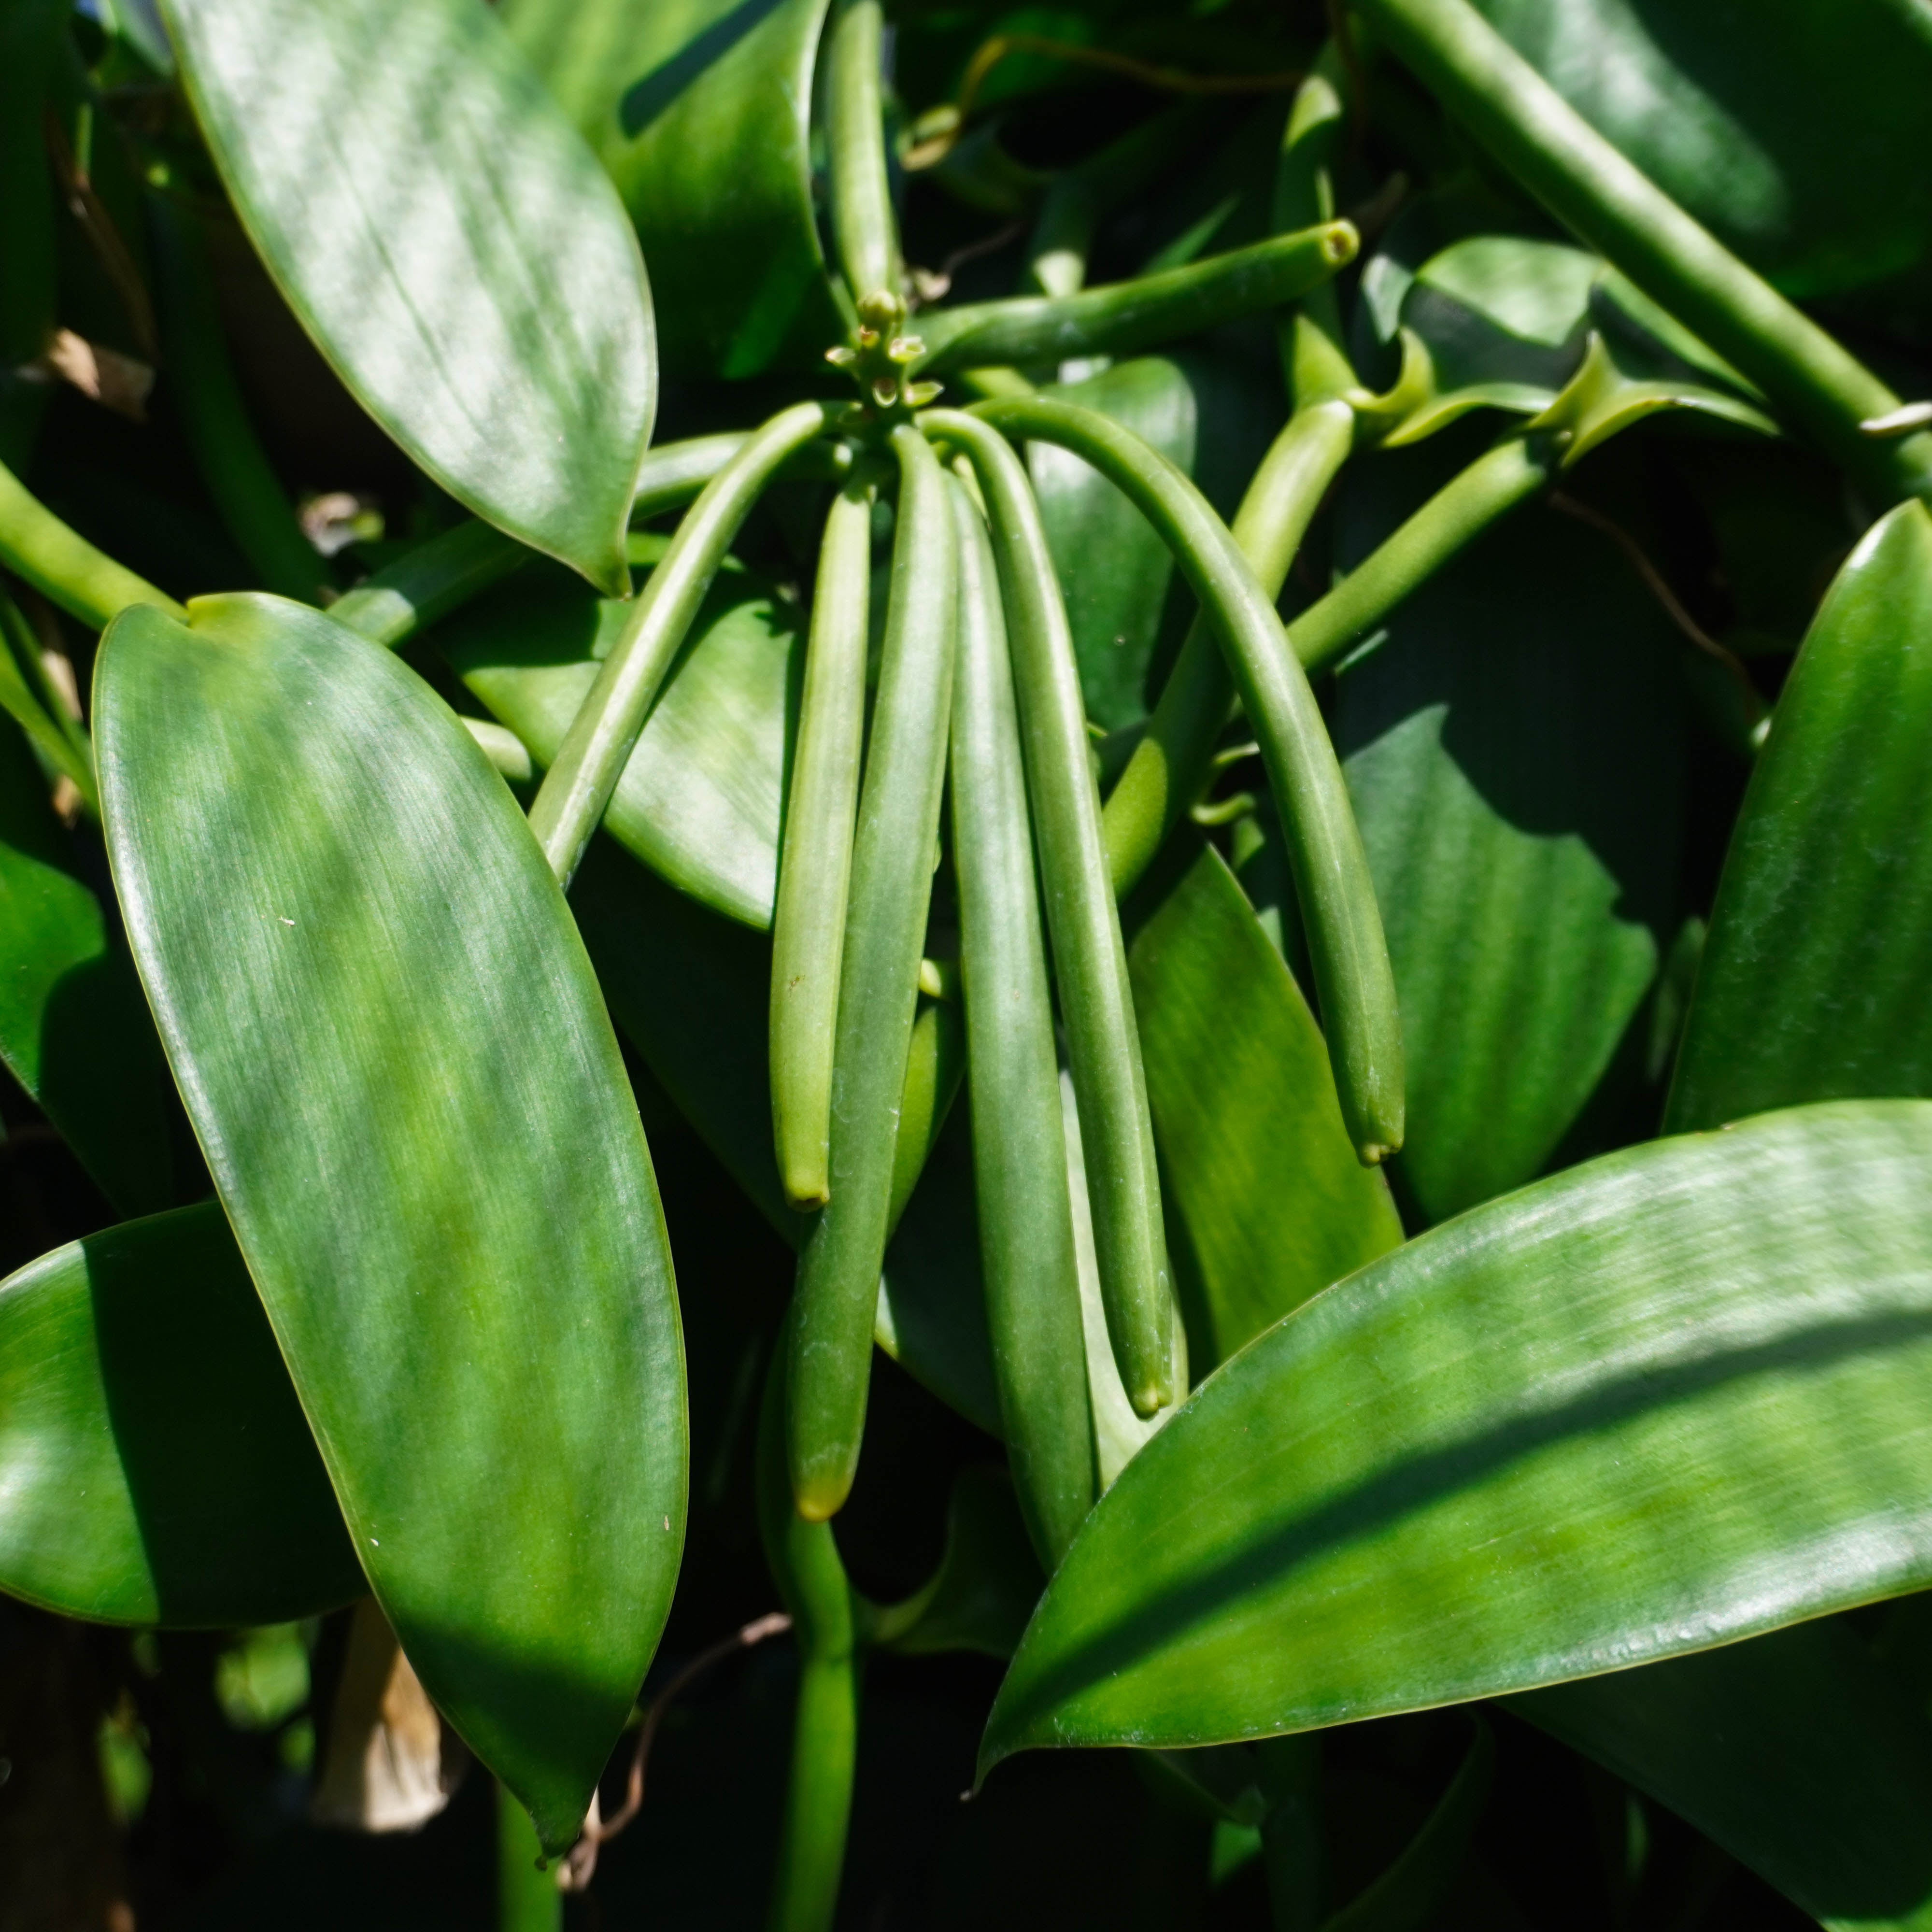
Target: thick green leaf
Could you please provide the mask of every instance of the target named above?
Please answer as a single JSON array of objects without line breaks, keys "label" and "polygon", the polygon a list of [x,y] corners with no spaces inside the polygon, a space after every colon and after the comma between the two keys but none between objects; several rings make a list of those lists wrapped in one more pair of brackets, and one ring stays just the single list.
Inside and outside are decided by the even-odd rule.
[{"label": "thick green leaf", "polygon": [[602,1000],[566,904],[513,799],[469,735],[412,672],[319,613],[261,595],[202,599],[188,628],[144,607],[122,614],[104,640],[96,679],[97,740],[109,847],[136,959],[188,1107],[374,1587],[427,1689],[482,1757],[532,1809],[547,1845],[568,1844],[649,1662],[668,1609],[682,1539],[687,1451],[682,1354],[669,1252],[649,1157]]},{"label": "thick green leaf", "polygon": [[[1134,723],[1148,712],[1148,682],[1174,573],[1172,554],[1145,518],[1106,478],[1076,456],[1052,444],[1034,443],[1028,450],[1028,466],[1065,598],[1088,717],[1109,731]],[[1192,477],[1225,517],[1233,506],[1264,450],[1279,402],[1243,364],[1228,358],[1187,355],[1136,358],[1048,392],[1096,410],[1131,429]]]},{"label": "thick green leaf", "polygon": [[1924,141],[1924,102],[1932,91],[1932,33],[1911,17],[1918,10],[1879,0],[1840,0],[1824,10],[1802,0],[1478,0],[1483,13],[1568,100],[1676,201],[1790,295],[1811,298],[1858,286],[1904,268],[1923,256],[1932,224],[1932,172]]},{"label": "thick green leaf", "polygon": [[1932,722],[1932,514],[1908,502],[1874,526],[1842,568],[1814,620],[1779,700],[1733,836],[1696,984],[1667,1114],[1676,1128],[1706,1126],[1798,1101],[1856,1096],[1932,1094],[1932,1014],[1925,994],[1932,962],[1932,773],[1925,752]]},{"label": "thick green leaf", "polygon": [[1832,1929],[1932,1926],[1932,1726],[1900,1680],[1873,1658],[1843,1619],[1828,1619],[1648,1667],[1524,1693],[1507,1700],[1515,1711],[1676,1810]]},{"label": "thick green leaf", "polygon": [[0,1285],[0,1588],[70,1616],[142,1625],[233,1627],[305,1617],[350,1600],[367,1588],[327,1478],[255,1289],[218,1204],[208,1203],[121,1225],[50,1252]]},{"label": "thick green leaf", "polygon": [[[1601,535],[1547,513],[1526,511],[1486,537],[1392,614],[1385,641],[1340,676],[1334,725],[1384,914],[1403,1024],[1409,1126],[1400,1172],[1423,1215],[1437,1220],[1532,1178],[1548,1160],[1600,1081],[1657,972],[1676,890],[1681,789],[1681,708],[1667,621],[1623,559]],[[1355,507],[1364,518],[1388,516],[1372,467]]]},{"label": "thick green leaf", "polygon": [[638,248],[614,193],[482,0],[416,0],[400,9],[381,0],[165,0],[166,14],[197,117],[239,217],[290,305],[356,397],[429,474],[477,514],[620,595],[628,587],[622,548],[634,484],[656,410],[656,365],[650,303]]},{"label": "thick green leaf", "polygon": [[505,0],[505,24],[613,177],[638,228],[663,306],[662,346],[668,368],[677,373],[748,376],[778,360],[810,359],[845,332],[830,291],[814,209],[809,136],[816,55],[828,0]]},{"label": "thick green leaf", "polygon": [[1041,1744],[1192,1744],[1293,1731],[1558,1682],[1710,1646],[1924,1583],[1932,1572],[1932,1426],[1924,1396],[1932,1370],[1932,1103],[1891,1100],[1792,1109],[1718,1135],[1649,1143],[1570,1171],[1416,1239],[1286,1318],[1219,1370],[1130,1463],[1082,1529],[1037,1610],[989,1720],[983,1762]]},{"label": "thick green leaf", "polygon": [[162,1062],[137,984],[93,890],[78,874],[73,842],[51,808],[46,784],[25,738],[11,720],[0,720],[0,1060],[49,1117],[115,1205],[125,1214],[151,1212],[168,1205],[172,1195]]},{"label": "thick green leaf", "polygon": [[1342,1120],[1326,1048],[1304,998],[1220,856],[1198,840],[1178,840],[1172,868],[1157,872],[1126,909],[1130,962],[1141,1046],[1184,1306],[1190,1306],[1190,1359],[1199,1376],[1312,1295],[1401,1242],[1402,1231],[1382,1172],[1360,1166]]},{"label": "thick green leaf", "polygon": [[[763,929],[771,920],[790,722],[806,641],[800,611],[742,572],[727,571],[712,586],[620,782],[604,823],[619,842],[672,883],[729,917]],[[445,655],[471,691],[524,742],[540,766],[552,760],[632,607],[604,598],[555,572],[525,572],[468,608],[438,633]]]},{"label": "thick green leaf", "polygon": [[[804,1229],[800,1216],[785,1203],[773,1150],[766,1053],[771,950],[768,938],[728,921],[664,884],[606,839],[593,841],[572,887],[571,902],[616,1020],[686,1119],[779,1236],[795,1246]],[[982,1294],[969,1132],[962,1105],[946,1120],[886,1252],[874,1340],[928,1390],[992,1435],[999,1434],[998,1409]]]}]

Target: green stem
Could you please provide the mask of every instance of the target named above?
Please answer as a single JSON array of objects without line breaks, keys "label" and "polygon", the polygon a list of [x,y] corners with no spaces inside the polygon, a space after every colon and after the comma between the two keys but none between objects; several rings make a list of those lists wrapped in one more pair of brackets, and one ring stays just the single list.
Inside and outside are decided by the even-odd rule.
[{"label": "green stem", "polygon": [[1362,12],[1382,39],[1523,187],[1780,405],[1867,488],[1888,501],[1911,495],[1932,497],[1932,433],[1887,441],[1866,436],[1858,425],[1898,407],[1898,397],[1827,334],[1732,254],[1598,133],[1464,0],[1363,0]]},{"label": "green stem", "polygon": [[918,326],[926,351],[916,366],[924,372],[1011,364],[1027,364],[1099,354],[1125,355],[1296,299],[1354,259],[1359,239],[1350,224],[1338,220],[1160,273],[1061,297],[1027,296],[922,313]]},{"label": "green stem", "polygon": [[772,1932],[828,1932],[836,1913],[850,1812],[859,1703],[860,1669],[854,1599],[830,1522],[805,1521],[794,1508],[785,1462],[784,1364],[789,1350],[782,1340],[766,1378],[758,1435],[758,1508],[761,1542],[774,1581],[790,1616],[800,1660],[799,1693],[779,1846],[768,1919]]},{"label": "green stem", "polygon": [[1003,1430],[1023,1518],[1046,1573],[1052,1574],[1096,1498],[1097,1489],[1052,1006],[1012,680],[994,560],[982,520],[963,486],[955,486],[952,506],[960,550],[960,626],[951,751],[952,818],[971,1084],[974,1175],[982,1278]]},{"label": "green stem", "polygon": [[1278,809],[1303,911],[1342,1117],[1363,1162],[1374,1165],[1402,1144],[1404,1115],[1402,1037],[1392,974],[1372,879],[1338,761],[1303,667],[1239,546],[1193,484],[1171,462],[1100,413],[1054,399],[982,404],[977,413],[1010,434],[1060,443],[1097,469],[1135,502],[1165,539],[1198,599],[1214,621],[1262,752]]},{"label": "green stem", "polygon": [[821,1205],[829,1194],[828,1143],[839,981],[864,727],[873,489],[870,480],[854,479],[834,501],[826,520],[819,559],[797,734],[772,926],[773,946],[769,1022],[772,1107],[777,1163],[788,1200],[800,1209]]},{"label": "green stem", "polygon": [[840,0],[828,39],[827,134],[832,220],[834,237],[848,287],[855,302],[878,292],[900,293],[896,222],[891,203],[884,142],[881,76],[882,15],[879,0]]},{"label": "green stem", "polygon": [[[1114,889],[1123,897],[1137,883],[1209,779],[1216,742],[1227,721],[1234,691],[1210,622],[1204,613],[1194,620],[1145,730],[1106,803],[1103,828]],[[1256,471],[1235,518],[1232,532],[1264,592],[1277,596],[1311,518],[1352,448],[1354,415],[1346,403],[1330,400],[1298,410]]]},{"label": "green stem", "polygon": [[150,188],[145,196],[157,278],[164,379],[195,463],[224,526],[266,589],[296,601],[314,604],[329,575],[328,566],[304,535],[249,418],[225,344],[200,224],[195,212],[166,190]]},{"label": "green stem", "polygon": [[70,614],[94,629],[104,628],[122,609],[136,602],[151,604],[184,622],[186,612],[178,603],[100,551],[40,505],[4,464],[0,464],[0,562]]},{"label": "green stem", "polygon": [[560,1932],[562,1924],[562,1898],[552,1874],[540,1868],[541,1848],[530,1814],[505,1786],[496,1785],[497,1860],[497,1932]]},{"label": "green stem", "polygon": [[652,572],[554,760],[530,814],[531,824],[560,881],[567,886],[635,746],[656,695],[723,557],[754,502],[787,455],[824,430],[828,416],[824,406],[808,401],[782,411],[754,434],[716,476],[682,520],[663,560]]},{"label": "green stem", "polygon": [[901,1100],[907,1074],[943,788],[956,620],[954,544],[945,477],[922,436],[903,424],[890,437],[900,469],[898,510],[883,655],[854,848],[838,1012],[830,1144],[830,1199],[814,1217],[799,1259],[787,1412],[791,1480],[799,1510],[814,1521],[833,1515],[849,1493],[862,1435],[879,1275],[886,1245]]},{"label": "green stem", "polygon": [[1072,1082],[1079,1117],[1100,1278],[1110,1340],[1124,1390],[1137,1414],[1150,1416],[1177,1398],[1171,1331],[1171,1288],[1159,1180],[1136,1019],[1116,902],[1110,886],[1087,727],[1072,638],[1036,502],[1022,463],[1004,437],[976,417],[940,410],[922,419],[928,434],[953,440],[970,456],[987,504],[1012,656],[1026,773]]},{"label": "green stem", "polygon": [[[1276,172],[1271,225],[1279,232],[1332,220],[1334,202],[1330,167],[1344,119],[1338,54],[1330,41],[1295,94],[1286,124]],[[1355,386],[1354,372],[1342,346],[1343,334],[1335,286],[1330,281],[1310,290],[1292,316],[1284,319],[1281,330],[1284,370],[1296,408],[1344,394]]]}]

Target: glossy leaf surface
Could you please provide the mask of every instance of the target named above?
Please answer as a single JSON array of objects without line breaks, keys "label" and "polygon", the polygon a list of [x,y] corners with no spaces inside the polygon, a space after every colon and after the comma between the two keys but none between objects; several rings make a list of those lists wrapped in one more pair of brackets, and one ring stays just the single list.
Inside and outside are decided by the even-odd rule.
[{"label": "glossy leaf surface", "polygon": [[647,1151],[602,998],[563,900],[512,797],[470,736],[413,673],[318,613],[261,596],[202,599],[190,628],[140,608],[110,628],[97,670],[97,739],[110,853],[136,956],[189,1111],[374,1588],[427,1689],[482,1757],[532,1808],[548,1845],[567,1844],[655,1647],[676,1571],[685,1512],[686,1436],[681,1348],[668,1249]]},{"label": "glossy leaf surface", "polygon": [[1932,1925],[1932,1720],[1841,1618],[1803,1624],[1753,1640],[1646,1667],[1525,1693],[1508,1700],[1511,1708],[1676,1811],[1831,1929]]},{"label": "glossy leaf surface", "polygon": [[1168,1201],[1169,1245],[1178,1251],[1184,1307],[1193,1290],[1190,1354],[1197,1378],[1307,1298],[1402,1241],[1402,1230],[1382,1172],[1360,1165],[1342,1123],[1325,1046],[1304,998],[1220,856],[1198,840],[1175,840],[1180,864],[1159,871],[1126,909],[1130,964],[1150,1107]]},{"label": "glossy leaf surface", "polygon": [[306,1617],[350,1600],[368,1587],[256,1290],[218,1204],[209,1203],[116,1226],[48,1253],[0,1285],[0,1588],[71,1617],[142,1625],[236,1627]]},{"label": "glossy leaf surface", "polygon": [[1924,833],[1932,815],[1932,774],[1924,752],[1932,720],[1932,514],[1908,502],[1874,526],[1840,572],[1810,628],[1779,701],[1732,840],[1686,1026],[1667,1117],[1678,1128],[1704,1127],[1799,1100],[1932,1092],[1932,1021],[1924,995],[1932,957],[1932,855]]},{"label": "glossy leaf surface", "polygon": [[1923,1583],[1932,1573],[1932,1434],[1923,1398],[1932,1345],[1932,1104],[1894,1100],[1795,1109],[1718,1135],[1646,1144],[1568,1172],[1419,1238],[1286,1318],[1222,1368],[1139,1454],[1090,1518],[1036,1612],[990,1718],[982,1762],[1032,1744],[1198,1744],[1310,1728],[1556,1682],[1709,1646]]},{"label": "glossy leaf surface", "polygon": [[1816,297],[1882,279],[1922,258],[1932,207],[1932,177],[1922,142],[1924,101],[1932,86],[1932,36],[1886,0],[1846,0],[1824,13],[1796,0],[1478,0],[1484,14],[1582,114],[1681,205],[1790,295]]},{"label": "glossy leaf surface", "polygon": [[[620,843],[682,890],[736,920],[762,928],[770,921],[788,754],[788,723],[802,662],[804,636],[797,608],[742,572],[726,571],[712,587],[620,781],[604,824]],[[444,626],[439,637],[446,656],[471,691],[547,765],[554,757],[631,609],[548,571],[524,572]]]},{"label": "glossy leaf surface", "polygon": [[167,0],[166,10],[194,110],[238,215],[289,304],[356,398],[428,473],[477,514],[616,592],[626,588],[622,547],[632,490],[656,410],[656,362],[650,296],[637,244],[612,188],[482,0],[418,0],[400,11],[380,0]]},{"label": "glossy leaf surface", "polygon": [[1483,539],[1390,615],[1387,640],[1340,676],[1334,728],[1386,923],[1403,1027],[1410,1126],[1401,1172],[1423,1214],[1437,1220],[1528,1180],[1543,1167],[1604,1074],[1656,974],[1676,887],[1681,778],[1680,708],[1666,620],[1606,538],[1548,513],[1526,510]]},{"label": "glossy leaf surface", "polygon": [[172,1173],[165,1114],[165,1073],[151,1022],[125,953],[110,933],[100,899],[78,872],[72,841],[50,806],[46,784],[25,738],[10,720],[0,720],[0,1060],[55,1124],[111,1202],[124,1213],[152,1212],[170,1204]]},{"label": "glossy leaf surface", "polygon": [[506,0],[506,26],[613,177],[637,226],[662,302],[662,350],[671,370],[736,377],[755,374],[778,359],[809,358],[844,333],[830,292],[814,211],[809,134],[817,52],[828,0],[674,0],[640,8],[628,0]]}]

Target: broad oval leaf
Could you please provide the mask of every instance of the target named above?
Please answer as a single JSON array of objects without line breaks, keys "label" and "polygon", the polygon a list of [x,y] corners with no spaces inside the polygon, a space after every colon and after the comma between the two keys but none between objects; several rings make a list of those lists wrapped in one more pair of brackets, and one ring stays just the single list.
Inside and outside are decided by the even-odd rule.
[{"label": "broad oval leaf", "polygon": [[1916,500],[1898,506],[1870,532],[1839,572],[1807,636],[1778,703],[1732,837],[1688,1015],[1666,1118],[1677,1130],[1708,1126],[1777,1106],[1832,1097],[1932,1093],[1932,1012],[1925,996],[1932,956],[1932,770],[1925,752],[1932,722],[1932,514]]},{"label": "broad oval leaf", "polygon": [[26,739],[10,719],[0,719],[0,1060],[53,1123],[112,1203],[124,1214],[152,1212],[169,1205],[172,1194],[163,1064],[137,984],[93,890],[79,874],[69,837],[51,808],[46,783]]},{"label": "broad oval leaf", "polygon": [[1932,1580],[1932,1102],[1843,1102],[1766,1116],[1722,1134],[1649,1143],[1568,1172],[1423,1235],[1287,1317],[1214,1374],[1136,1458],[1084,1525],[1034,1616],[989,1720],[982,1763],[1034,1744],[1192,1744],[1294,1731],[1577,1678],[1724,1642]]},{"label": "broad oval leaf", "polygon": [[[1426,1218],[1438,1220],[1532,1178],[1549,1160],[1601,1081],[1654,978],[1673,909],[1682,809],[1681,703],[1666,620],[1623,559],[1601,535],[1540,510],[1528,510],[1484,538],[1391,614],[1386,640],[1340,676],[1334,728],[1383,911],[1403,1024],[1409,1120],[1401,1178]],[[1357,515],[1387,517],[1389,484],[1372,466],[1352,490]]]},{"label": "broad oval leaf", "polygon": [[165,0],[166,14],[200,126],[243,225],[291,308],[352,393],[418,464],[476,513],[620,596],[628,590],[622,548],[634,484],[654,419],[656,376],[650,301],[638,243],[614,191],[482,0]]},{"label": "broad oval leaf", "polygon": [[110,627],[96,672],[97,742],[109,848],[136,957],[188,1109],[374,1588],[428,1690],[483,1760],[530,1805],[553,1850],[568,1842],[654,1649],[676,1572],[686,1508],[686,1430],[681,1348],[670,1256],[647,1150],[600,992],[562,896],[512,797],[467,734],[414,673],[320,614],[262,595],[202,599],[187,627],[143,607]]},{"label": "broad oval leaf", "polygon": [[1175,840],[1176,864],[1159,870],[1124,910],[1137,1022],[1183,1304],[1190,1317],[1190,1360],[1199,1376],[1316,1293],[1400,1243],[1403,1234],[1382,1171],[1360,1166],[1342,1122],[1327,1050],[1306,1000],[1220,855],[1200,840]]},{"label": "broad oval leaf", "polygon": [[[726,570],[702,606],[617,786],[603,823],[618,842],[674,884],[728,917],[763,930],[770,926],[792,720],[806,642],[800,610],[742,571]],[[472,693],[523,740],[541,766],[554,758],[631,608],[548,572],[526,572],[441,628],[442,652]]]},{"label": "broad oval leaf", "polygon": [[307,1617],[350,1600],[367,1588],[323,1467],[249,1274],[218,1204],[211,1202],[118,1226],[49,1252],[0,1283],[0,1588],[66,1616],[141,1626],[232,1628]]},{"label": "broad oval leaf", "polygon": [[504,23],[613,177],[639,232],[663,304],[662,345],[667,367],[676,373],[742,378],[779,361],[808,363],[845,332],[828,283],[814,209],[810,139],[814,68],[828,0],[504,0]]}]

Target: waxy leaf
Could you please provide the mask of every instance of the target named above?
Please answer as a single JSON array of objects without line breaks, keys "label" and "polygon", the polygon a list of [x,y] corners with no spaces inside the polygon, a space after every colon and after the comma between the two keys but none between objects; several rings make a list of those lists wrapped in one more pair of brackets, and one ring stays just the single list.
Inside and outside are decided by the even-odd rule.
[{"label": "waxy leaf", "polygon": [[[1422,1214],[1437,1220],[1528,1180],[1541,1169],[1598,1086],[1655,976],[1675,893],[1682,784],[1680,705],[1667,621],[1606,538],[1553,514],[1528,511],[1486,537],[1391,614],[1386,640],[1340,675],[1334,727],[1383,910],[1403,1024],[1409,1129],[1400,1172]],[[1369,493],[1389,485],[1370,472],[1356,494],[1356,514],[1386,514]]]},{"label": "waxy leaf", "polygon": [[1126,909],[1130,971],[1182,1300],[1190,1316],[1190,1360],[1198,1377],[1314,1294],[1401,1242],[1402,1232],[1381,1170],[1361,1166],[1342,1123],[1326,1047],[1304,998],[1220,856],[1196,838],[1173,841],[1176,864],[1156,873]]},{"label": "waxy leaf", "polygon": [[265,1304],[370,1580],[426,1688],[482,1758],[532,1809],[548,1846],[568,1844],[650,1660],[668,1610],[683,1535],[687,1444],[682,1355],[670,1256],[648,1154],[602,997],[563,899],[512,797],[470,736],[418,678],[386,652],[302,606],[245,594],[201,600],[188,627],[140,607],[110,627],[96,672],[97,742],[109,848],[137,963],[223,1204]]},{"label": "waxy leaf", "polygon": [[1927,1582],[1932,1564],[1932,1103],[1843,1102],[1768,1115],[1721,1134],[1653,1142],[1605,1157],[1472,1212],[1376,1262],[1269,1330],[1212,1376],[1134,1460],[1087,1521],[1036,1611],[990,1718],[982,1763],[1034,1744],[1192,1744],[1286,1732],[1558,1682],[1708,1647]]},{"label": "waxy leaf", "polygon": [[236,1627],[306,1617],[350,1600],[368,1587],[260,1301],[218,1205],[212,1202],[118,1226],[50,1252],[0,1284],[0,1589],[73,1617],[140,1625]]},{"label": "waxy leaf", "polygon": [[93,889],[78,874],[72,842],[50,806],[46,783],[24,736],[10,720],[0,720],[0,1060],[52,1120],[112,1204],[125,1214],[152,1211],[169,1204],[172,1189],[162,1063],[139,988]]},{"label": "waxy leaf", "polygon": [[628,590],[622,546],[634,483],[653,421],[656,381],[650,300],[638,244],[614,191],[482,0],[416,0],[400,9],[378,0],[166,0],[165,10],[194,110],[239,217],[285,298],[351,392],[416,462],[476,513],[618,595]]},{"label": "waxy leaf", "polygon": [[826,0],[505,0],[502,14],[507,28],[613,177],[637,226],[662,304],[662,344],[667,366],[676,372],[740,377],[757,374],[776,360],[808,361],[845,332],[830,290],[814,212],[809,137],[814,70]]},{"label": "waxy leaf", "polygon": [[[788,749],[788,727],[805,644],[798,610],[745,572],[722,572],[700,610],[620,779],[604,822],[614,838],[670,882],[727,916],[761,929],[770,924]],[[444,626],[439,638],[446,656],[469,688],[546,767],[555,755],[631,608],[548,571],[530,571],[514,579]]]},{"label": "waxy leaf", "polygon": [[1900,505],[1870,532],[1841,569],[1813,623],[1780,696],[1734,832],[1691,1002],[1667,1115],[1676,1128],[1708,1126],[1776,1106],[1838,1096],[1932,1094],[1932,1014],[1924,995],[1932,962],[1932,772],[1925,752],[1932,722],[1932,516],[1917,502]]},{"label": "waxy leaf", "polygon": [[1832,1618],[1655,1665],[1524,1693],[1507,1700],[1514,1710],[1675,1810],[1833,1930],[1932,1926],[1932,1722],[1906,1683],[1877,1660],[1843,1619]]}]

